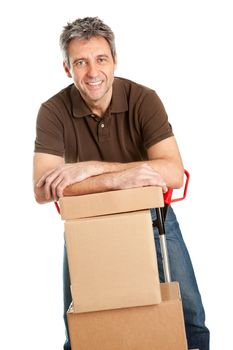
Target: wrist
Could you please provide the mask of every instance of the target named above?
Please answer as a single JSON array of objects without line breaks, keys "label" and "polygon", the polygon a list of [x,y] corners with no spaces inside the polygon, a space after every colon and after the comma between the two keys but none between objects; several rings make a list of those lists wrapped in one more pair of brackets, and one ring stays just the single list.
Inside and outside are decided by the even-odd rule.
[{"label": "wrist", "polygon": [[115,182],[115,177],[116,175],[112,173],[106,173],[106,174],[102,176],[102,186],[104,189],[104,191],[109,191],[114,190],[116,189]]},{"label": "wrist", "polygon": [[96,166],[99,171],[101,171],[97,174],[110,173],[114,173],[125,170],[129,167],[128,164],[129,163],[110,162],[98,161],[96,161]]}]

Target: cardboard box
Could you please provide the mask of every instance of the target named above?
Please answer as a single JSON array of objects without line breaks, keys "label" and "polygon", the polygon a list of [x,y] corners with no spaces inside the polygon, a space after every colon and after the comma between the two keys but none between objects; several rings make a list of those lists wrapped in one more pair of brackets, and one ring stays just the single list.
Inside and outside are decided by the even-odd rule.
[{"label": "cardboard box", "polygon": [[179,287],[177,282],[168,284],[162,284],[161,289],[163,302],[157,305],[95,312],[76,314],[71,306],[67,314],[72,350],[187,350],[187,345],[184,324],[182,305],[180,298]]},{"label": "cardboard box", "polygon": [[88,217],[92,217],[111,214],[135,211],[144,209],[148,209],[156,207],[162,207],[164,206],[162,190],[160,187],[152,186],[144,187],[98,193],[79,196],[64,197],[59,200],[61,215],[62,219],[72,219]]},{"label": "cardboard box", "polygon": [[69,220],[65,222],[65,237],[67,248],[68,261],[71,281],[71,289],[74,306],[74,311],[79,313],[86,312],[144,305],[156,304],[161,302],[161,297],[156,254],[150,210],[145,210],[136,212],[103,216],[92,218]]}]

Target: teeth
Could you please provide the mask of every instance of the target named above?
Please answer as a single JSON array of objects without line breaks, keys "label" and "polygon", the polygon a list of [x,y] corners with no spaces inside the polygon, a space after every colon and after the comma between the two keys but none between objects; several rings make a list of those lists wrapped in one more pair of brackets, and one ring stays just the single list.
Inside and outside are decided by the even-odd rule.
[{"label": "teeth", "polygon": [[97,81],[99,82],[89,82],[88,85],[95,86],[100,85],[102,81]]}]

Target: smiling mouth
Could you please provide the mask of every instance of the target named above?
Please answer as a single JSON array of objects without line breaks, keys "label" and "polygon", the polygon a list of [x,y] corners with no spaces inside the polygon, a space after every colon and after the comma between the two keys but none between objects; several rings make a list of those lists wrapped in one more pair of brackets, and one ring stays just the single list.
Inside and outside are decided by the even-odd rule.
[{"label": "smiling mouth", "polygon": [[101,80],[102,81],[92,82],[87,82],[86,84],[92,87],[97,87],[101,85],[103,81]]}]

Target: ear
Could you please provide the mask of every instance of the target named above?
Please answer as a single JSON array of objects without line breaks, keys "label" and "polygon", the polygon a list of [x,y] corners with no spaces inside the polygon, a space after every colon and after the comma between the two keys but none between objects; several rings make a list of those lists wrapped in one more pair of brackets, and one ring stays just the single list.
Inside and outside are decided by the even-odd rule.
[{"label": "ear", "polygon": [[72,76],[70,72],[70,69],[65,61],[64,60],[63,65],[66,75],[70,78],[72,78]]}]

